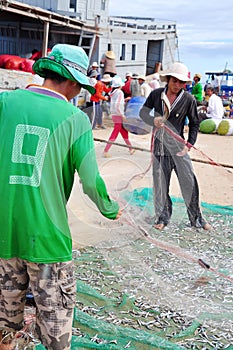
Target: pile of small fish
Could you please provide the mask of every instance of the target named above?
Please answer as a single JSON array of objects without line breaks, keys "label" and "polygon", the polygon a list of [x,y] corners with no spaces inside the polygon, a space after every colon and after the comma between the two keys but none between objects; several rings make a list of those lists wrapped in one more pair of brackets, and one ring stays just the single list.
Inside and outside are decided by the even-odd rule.
[{"label": "pile of small fish", "polygon": [[[100,330],[89,328],[78,320],[78,315],[73,331],[78,338],[88,338],[92,343],[109,345],[106,349],[199,349],[233,349],[233,319],[232,315],[233,299],[232,269],[233,265],[232,247],[233,217],[208,212],[208,220],[214,226],[212,231],[206,232],[201,229],[193,229],[184,224],[174,220],[163,232],[158,232],[152,228],[150,222],[143,217],[135,216],[135,209],[131,208],[130,217],[137,217],[137,224],[128,224],[124,222],[115,235],[116,240],[103,242],[97,246],[74,251],[74,260],[76,264],[77,281],[87,286],[87,291],[84,286],[77,294],[77,303],[76,308],[82,313],[92,317],[94,322],[100,322]],[[105,337],[101,330],[102,322],[120,328],[115,332],[122,335],[125,328],[125,342],[119,344],[119,336]],[[171,252],[148,241],[140,232],[141,224],[148,235],[158,241],[173,247]],[[150,345],[149,341],[143,342],[143,334],[148,340],[150,335],[158,335],[158,346]],[[205,269],[196,262],[201,259],[213,269]],[[138,331],[138,338],[135,333],[128,335],[129,330]],[[164,345],[163,340],[169,342]],[[180,254],[181,250],[185,255]]]}]

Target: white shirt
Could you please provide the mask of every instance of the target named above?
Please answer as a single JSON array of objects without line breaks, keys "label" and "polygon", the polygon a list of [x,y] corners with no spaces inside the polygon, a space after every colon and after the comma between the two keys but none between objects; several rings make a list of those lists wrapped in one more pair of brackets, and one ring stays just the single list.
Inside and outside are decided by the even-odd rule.
[{"label": "white shirt", "polygon": [[220,97],[215,94],[212,94],[209,99],[207,111],[207,117],[210,118],[218,119],[222,119],[224,114],[224,109],[222,101]]},{"label": "white shirt", "polygon": [[124,95],[122,90],[118,88],[119,89],[116,89],[112,92],[110,94],[110,111],[112,115],[121,116],[123,117],[124,115]]},{"label": "white shirt", "polygon": [[148,85],[150,84],[148,84],[144,82],[144,84],[143,82],[141,86],[140,84],[141,92],[141,96],[145,97],[147,98],[152,90],[150,86]]},{"label": "white shirt", "polygon": [[152,90],[156,89],[160,87],[160,84],[158,80],[157,79],[153,79],[153,80],[149,82],[149,84]]}]

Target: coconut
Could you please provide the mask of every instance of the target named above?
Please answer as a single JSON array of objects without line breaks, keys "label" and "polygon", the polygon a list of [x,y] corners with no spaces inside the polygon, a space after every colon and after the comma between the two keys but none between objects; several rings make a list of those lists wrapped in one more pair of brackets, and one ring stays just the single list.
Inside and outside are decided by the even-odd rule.
[{"label": "coconut", "polygon": [[217,133],[220,135],[233,135],[233,119],[223,119],[220,123],[217,129]]},{"label": "coconut", "polygon": [[221,121],[222,120],[218,119],[210,118],[211,119],[206,119],[201,122],[199,128],[200,132],[207,134],[210,134],[216,132],[218,126]]}]

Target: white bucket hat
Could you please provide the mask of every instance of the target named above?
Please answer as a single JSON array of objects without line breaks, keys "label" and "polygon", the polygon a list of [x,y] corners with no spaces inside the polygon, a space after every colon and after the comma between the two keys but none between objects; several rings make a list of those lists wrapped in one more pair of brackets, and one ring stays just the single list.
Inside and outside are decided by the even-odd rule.
[{"label": "white bucket hat", "polygon": [[159,80],[159,73],[157,72],[153,74],[153,79],[158,80]]},{"label": "white bucket hat", "polygon": [[112,76],[111,78],[110,74],[106,73],[107,74],[104,74],[101,80],[103,82],[111,82],[112,80]]},{"label": "white bucket hat", "polygon": [[114,77],[113,77],[111,85],[113,89],[113,87],[121,87],[125,85],[122,79],[120,78],[122,77],[116,76]]},{"label": "white bucket hat", "polygon": [[180,80],[181,81],[192,84],[192,81],[189,76],[189,72],[187,67],[182,63],[178,62],[176,62],[172,64],[172,65],[168,70],[164,71],[162,71],[159,73],[161,81],[167,81],[167,77],[170,76],[174,77]]},{"label": "white bucket hat", "polygon": [[100,65],[96,62],[94,62],[90,65],[93,67],[94,67],[98,68],[99,66]]},{"label": "white bucket hat", "polygon": [[52,49],[52,50],[47,57],[43,57],[36,61],[33,66],[33,69],[35,73],[42,77],[45,77],[45,70],[50,70],[72,81],[78,82],[84,89],[88,90],[91,94],[95,94],[95,90],[90,84],[89,78],[87,76],[87,71],[89,64],[89,60],[87,55],[84,50],[80,47],[74,45],[64,44],[56,44]]},{"label": "white bucket hat", "polygon": [[145,81],[146,79],[147,78],[143,75],[138,75],[137,79],[140,80],[141,80]]},{"label": "white bucket hat", "polygon": [[126,72],[125,77],[132,77],[132,72]]}]

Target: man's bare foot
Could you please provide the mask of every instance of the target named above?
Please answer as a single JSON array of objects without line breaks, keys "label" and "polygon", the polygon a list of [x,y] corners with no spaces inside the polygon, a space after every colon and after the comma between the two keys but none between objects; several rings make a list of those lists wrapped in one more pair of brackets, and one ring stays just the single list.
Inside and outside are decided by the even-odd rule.
[{"label": "man's bare foot", "polygon": [[12,339],[9,332],[8,334],[3,333],[3,331],[0,331],[0,350],[12,350],[13,348],[12,344],[11,346]]},{"label": "man's bare foot", "polygon": [[203,227],[203,229],[208,231],[212,230],[212,226],[210,224],[206,223]]},{"label": "man's bare foot", "polygon": [[154,228],[161,231],[162,230],[164,229],[165,225],[166,224],[161,223],[159,224],[154,224]]},{"label": "man's bare foot", "polygon": [[104,158],[110,158],[111,156],[108,152],[104,152],[103,155]]}]

